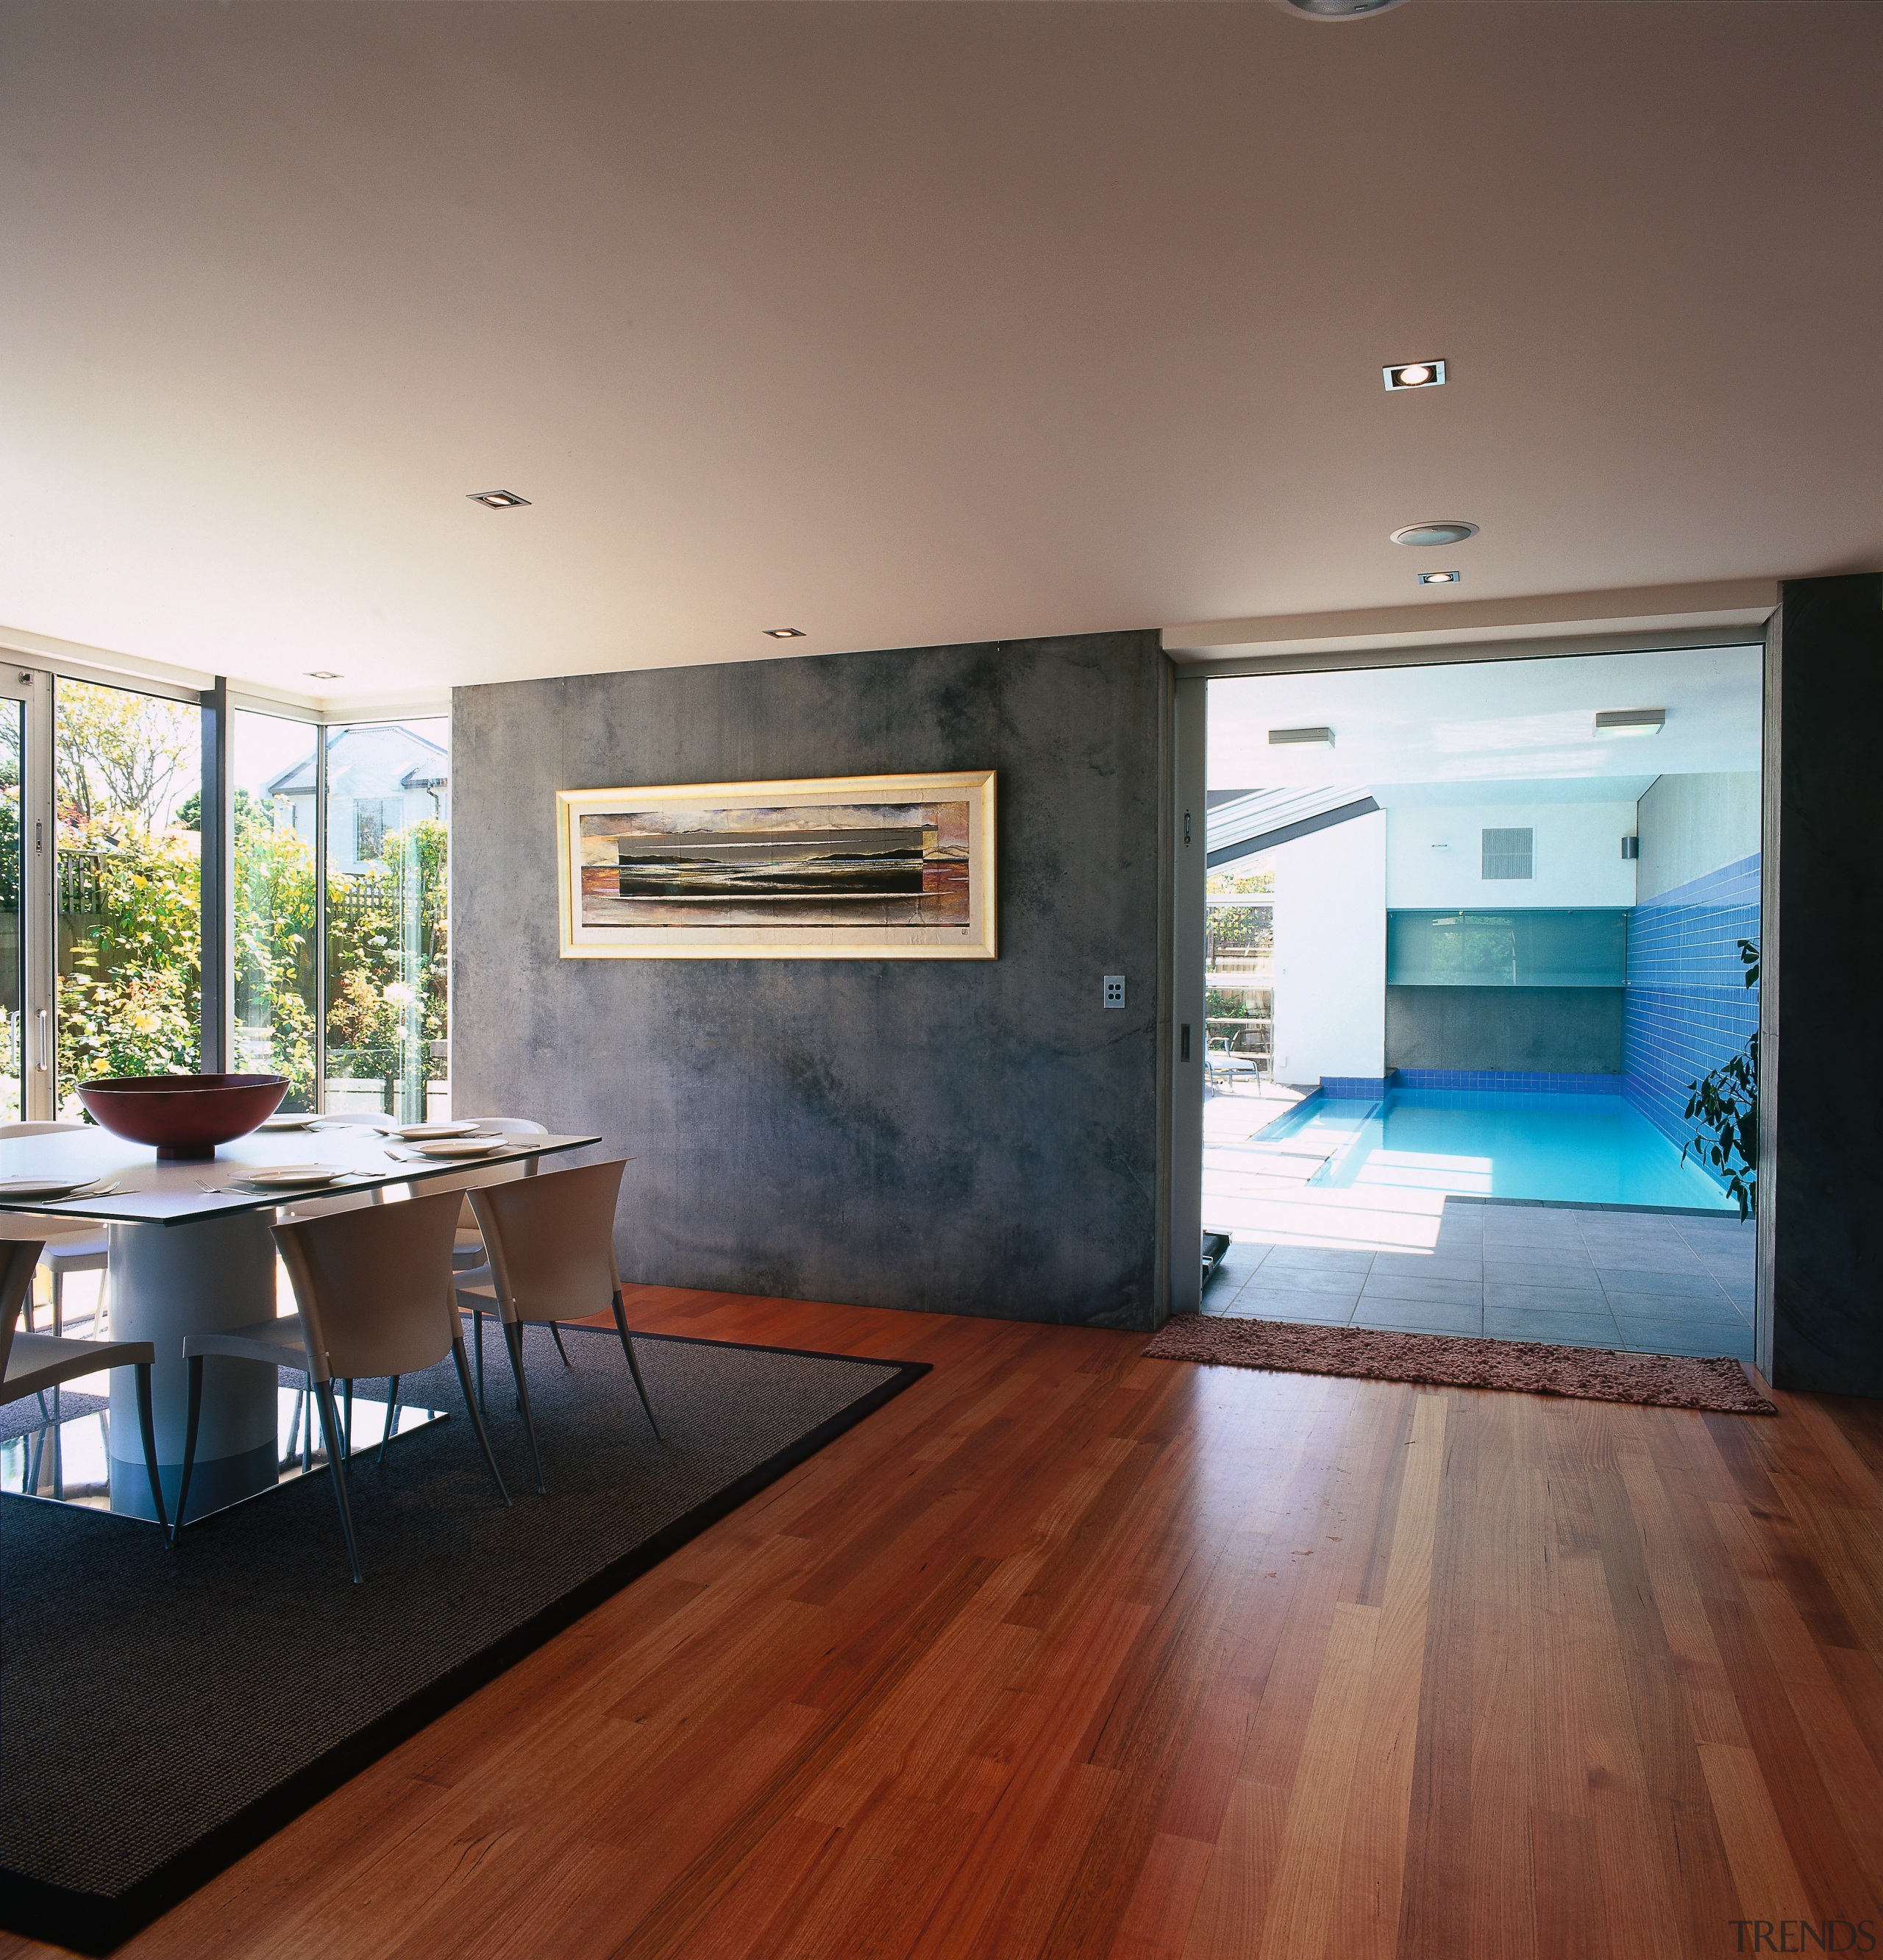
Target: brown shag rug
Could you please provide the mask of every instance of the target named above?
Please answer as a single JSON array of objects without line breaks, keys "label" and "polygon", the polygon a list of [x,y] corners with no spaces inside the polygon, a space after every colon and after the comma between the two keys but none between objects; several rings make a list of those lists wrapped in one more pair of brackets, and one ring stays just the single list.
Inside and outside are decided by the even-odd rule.
[{"label": "brown shag rug", "polygon": [[1694,1358],[1628,1353],[1515,1341],[1213,1317],[1191,1314],[1171,1319],[1146,1347],[1145,1357],[1217,1365],[1523,1392],[1734,1414],[1776,1415],[1776,1406],[1757,1392],[1739,1362],[1729,1358]]}]

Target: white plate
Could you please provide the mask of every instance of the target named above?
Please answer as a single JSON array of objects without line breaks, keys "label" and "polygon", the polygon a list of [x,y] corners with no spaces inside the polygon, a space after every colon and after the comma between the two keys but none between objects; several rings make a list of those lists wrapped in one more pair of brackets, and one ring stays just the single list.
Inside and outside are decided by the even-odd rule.
[{"label": "white plate", "polygon": [[73,1179],[25,1176],[0,1179],[0,1199],[11,1199],[65,1194],[87,1187],[99,1181],[93,1176]]},{"label": "white plate", "polygon": [[291,1131],[307,1129],[321,1120],[317,1112],[278,1113],[266,1117],[259,1127],[264,1131]]},{"label": "white plate", "polygon": [[476,1158],[502,1151],[510,1145],[508,1138],[463,1138],[419,1144],[416,1147],[420,1153],[428,1157],[445,1158]]},{"label": "white plate", "polygon": [[414,1141],[427,1139],[444,1139],[469,1136],[476,1133],[480,1127],[474,1120],[459,1122],[435,1122],[410,1124],[399,1127],[395,1133],[402,1139]]},{"label": "white plate", "polygon": [[272,1166],[240,1172],[240,1181],[262,1187],[310,1187],[328,1184],[348,1174],[345,1166],[318,1165]]}]

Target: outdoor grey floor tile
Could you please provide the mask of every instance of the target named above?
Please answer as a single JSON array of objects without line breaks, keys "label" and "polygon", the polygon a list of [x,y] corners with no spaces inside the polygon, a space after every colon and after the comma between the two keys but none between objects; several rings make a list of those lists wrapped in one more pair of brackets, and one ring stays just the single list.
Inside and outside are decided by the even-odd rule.
[{"label": "outdoor grey floor tile", "polygon": [[1744,1323],[1746,1318],[1731,1300],[1719,1293],[1709,1297],[1649,1293],[1611,1290],[1606,1295],[1611,1312],[1691,1323],[1711,1320],[1721,1324]]},{"label": "outdoor grey floor tile", "polygon": [[1486,1305],[1483,1330],[1486,1336],[1602,1348],[1614,1348],[1620,1345],[1619,1331],[1612,1316],[1514,1309]]},{"label": "outdoor grey floor tile", "polygon": [[1376,1255],[1372,1252],[1280,1245],[1274,1249],[1264,1264],[1268,1270],[1294,1269],[1328,1271],[1346,1270],[1363,1274]]},{"label": "outdoor grey floor tile", "polygon": [[1288,1291],[1279,1289],[1249,1287],[1238,1296],[1234,1317],[1341,1325],[1350,1322],[1355,1307],[1354,1298]]},{"label": "outdoor grey floor tile", "polygon": [[1436,1280],[1477,1281],[1482,1275],[1481,1257],[1433,1254],[1382,1253],[1375,1256],[1370,1276],[1376,1278],[1394,1274]]},{"label": "outdoor grey floor tile", "polygon": [[1557,1227],[1525,1223],[1516,1226],[1488,1225],[1483,1236],[1487,1248],[1493,1245],[1519,1246],[1565,1245],[1580,1246],[1582,1236],[1573,1223]]},{"label": "outdoor grey floor tile", "polygon": [[1749,1328],[1738,1332],[1720,1327],[1617,1316],[1624,1344],[1630,1351],[1706,1357],[1727,1355],[1742,1360],[1752,1359],[1752,1335]]},{"label": "outdoor grey floor tile", "polygon": [[1633,1271],[1649,1274],[1706,1276],[1706,1268],[1694,1255],[1683,1246],[1643,1248],[1608,1243],[1591,1243],[1587,1249],[1589,1257],[1598,1270]]},{"label": "outdoor grey floor tile", "polygon": [[1395,1274],[1382,1276],[1375,1274],[1369,1278],[1359,1297],[1363,1309],[1374,1301],[1405,1302],[1482,1309],[1482,1287],[1476,1279],[1468,1281],[1416,1278]]},{"label": "outdoor grey floor tile", "polygon": [[1529,1285],[1487,1279],[1483,1287],[1483,1297],[1486,1309],[1522,1310],[1607,1316],[1609,1312],[1606,1296],[1598,1286],[1583,1288],[1538,1284]]},{"label": "outdoor grey floor tile", "polygon": [[1487,1252],[1484,1263],[1483,1276],[1485,1284],[1547,1285],[1592,1293],[1600,1292],[1602,1285],[1593,1266],[1583,1255],[1541,1255],[1519,1258],[1494,1258]]},{"label": "outdoor grey floor tile", "polygon": [[1722,1293],[1719,1283],[1703,1271],[1687,1272],[1598,1266],[1595,1269],[1605,1292],[1622,1292],[1673,1297],[1717,1298]]},{"label": "outdoor grey floor tile", "polygon": [[1363,1300],[1355,1312],[1351,1325],[1373,1329],[1475,1335],[1481,1332],[1482,1310],[1480,1306],[1428,1303],[1392,1299]]},{"label": "outdoor grey floor tile", "polygon": [[1358,1297],[1367,1277],[1363,1271],[1325,1270],[1308,1267],[1277,1268],[1272,1261],[1265,1264],[1252,1284],[1278,1290],[1337,1295],[1351,1300]]}]

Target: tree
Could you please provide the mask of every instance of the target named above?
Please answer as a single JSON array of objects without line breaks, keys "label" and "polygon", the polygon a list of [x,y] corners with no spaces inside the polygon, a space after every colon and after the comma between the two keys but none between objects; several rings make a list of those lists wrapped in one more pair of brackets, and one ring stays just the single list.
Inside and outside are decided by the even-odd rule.
[{"label": "tree", "polygon": [[199,740],[199,711],[184,705],[108,686],[61,680],[57,697],[56,765],[60,820],[78,824],[108,822],[116,829],[133,826],[148,833],[168,826],[173,820],[173,794],[187,762],[193,775]]}]

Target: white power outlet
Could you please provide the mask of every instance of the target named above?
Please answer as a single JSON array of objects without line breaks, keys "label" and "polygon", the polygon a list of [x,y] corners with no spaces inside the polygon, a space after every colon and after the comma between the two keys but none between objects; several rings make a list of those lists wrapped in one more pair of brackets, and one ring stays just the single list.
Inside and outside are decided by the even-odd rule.
[{"label": "white power outlet", "polygon": [[1109,975],[1103,977],[1103,1004],[1105,1008],[1123,1008],[1125,1004],[1125,982],[1124,975]]}]

